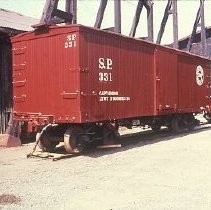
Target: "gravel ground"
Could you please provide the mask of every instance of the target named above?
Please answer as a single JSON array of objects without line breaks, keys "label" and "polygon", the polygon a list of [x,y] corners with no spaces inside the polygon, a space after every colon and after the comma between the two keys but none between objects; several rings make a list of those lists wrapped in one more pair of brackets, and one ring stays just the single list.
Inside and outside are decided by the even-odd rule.
[{"label": "gravel ground", "polygon": [[156,135],[149,131],[140,132],[139,128],[131,130],[138,133],[131,135],[126,135],[121,137],[122,148],[105,150],[91,150],[81,156],[54,161],[37,158],[26,159],[26,154],[32,150],[34,144],[29,144],[16,148],[0,148],[0,209],[35,209],[40,210],[45,209],[102,210],[149,210],[170,209],[187,210],[211,210],[211,183],[210,179],[211,169],[211,127],[207,127],[190,133],[186,132],[176,136],[169,135],[165,130]]}]

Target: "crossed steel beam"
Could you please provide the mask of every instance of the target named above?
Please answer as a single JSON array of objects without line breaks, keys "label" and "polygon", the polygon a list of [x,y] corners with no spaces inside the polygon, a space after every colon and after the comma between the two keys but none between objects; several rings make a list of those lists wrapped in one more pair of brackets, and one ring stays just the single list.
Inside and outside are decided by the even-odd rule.
[{"label": "crossed steel beam", "polygon": [[77,0],[66,0],[65,11],[59,10],[58,8],[58,4],[59,0],[46,0],[46,1],[40,21],[41,24],[47,24],[64,22],[67,23],[76,23],[77,21]]},{"label": "crossed steel beam", "polygon": [[[59,0],[46,0],[46,2],[40,22],[41,23],[51,23],[56,17],[63,20],[63,22],[69,23],[69,24],[73,23],[77,23],[77,0],[66,0],[66,4],[65,11],[62,11],[57,8]],[[161,23],[159,32],[157,36],[156,43],[160,45],[165,30],[166,24],[168,20],[169,15],[173,16],[173,48],[179,48],[178,39],[178,29],[177,0],[167,0],[167,3]],[[153,0],[138,0],[138,2],[133,20],[132,25],[129,36],[134,37],[140,20],[140,15],[144,7],[147,11],[147,21],[148,35],[147,39],[152,42],[154,41],[153,22]],[[187,45],[187,50],[190,51],[193,43],[196,32],[199,26],[201,30],[202,55],[206,56],[206,31],[204,17],[204,0],[199,0],[200,4],[196,17],[192,32]],[[117,33],[121,33],[121,0],[114,0],[114,31]],[[108,2],[108,0],[99,0],[100,2],[99,7],[94,25],[95,28],[100,28],[104,17],[104,13]]]}]

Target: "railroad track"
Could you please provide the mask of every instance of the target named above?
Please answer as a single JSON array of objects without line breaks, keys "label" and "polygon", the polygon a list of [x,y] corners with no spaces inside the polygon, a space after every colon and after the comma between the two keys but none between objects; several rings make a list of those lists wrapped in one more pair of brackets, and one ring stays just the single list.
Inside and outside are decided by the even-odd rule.
[{"label": "railroad track", "polygon": [[[123,147],[128,145],[132,145],[135,143],[143,143],[144,145],[148,143],[155,143],[161,141],[166,141],[166,140],[175,138],[181,136],[188,135],[194,133],[200,132],[207,129],[211,129],[211,124],[205,123],[200,123],[200,125],[195,127],[194,130],[191,131],[187,130],[184,129],[182,132],[178,133],[174,133],[170,132],[165,128],[161,129],[161,131],[157,132],[158,133],[152,131],[151,129],[142,130],[142,131],[134,133],[130,134],[132,133],[125,134],[121,136],[120,141]],[[161,140],[160,139],[160,138],[166,138]]]}]

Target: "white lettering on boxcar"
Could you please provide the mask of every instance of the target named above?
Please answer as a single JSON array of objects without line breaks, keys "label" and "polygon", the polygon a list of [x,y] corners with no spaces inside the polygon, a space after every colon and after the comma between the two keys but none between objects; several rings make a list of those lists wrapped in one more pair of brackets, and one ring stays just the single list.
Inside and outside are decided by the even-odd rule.
[{"label": "white lettering on boxcar", "polygon": [[110,101],[130,101],[130,97],[110,97]]},{"label": "white lettering on boxcar", "polygon": [[104,58],[99,58],[99,69],[105,69]]},{"label": "white lettering on boxcar", "polygon": [[99,69],[104,69],[108,70],[112,69],[112,59],[108,58],[99,58]]},{"label": "white lettering on boxcar", "polygon": [[108,73],[100,72],[99,75],[99,81],[106,81],[104,82],[112,81],[112,73]]},{"label": "white lettering on boxcar", "polygon": [[77,47],[76,46],[76,38],[77,38],[76,34],[71,34],[67,35],[67,36],[64,47],[67,48]]},{"label": "white lettering on boxcar", "polygon": [[99,95],[102,96],[108,96],[106,95],[111,96],[115,96],[119,95],[118,91],[99,91]]},{"label": "white lettering on boxcar", "polygon": [[111,71],[112,69],[112,65],[113,63],[111,58],[106,58],[100,57],[98,61],[98,66],[100,71],[99,74],[99,81],[102,82],[111,82],[112,80],[112,75]]},{"label": "white lettering on boxcar", "polygon": [[99,101],[109,101],[109,97],[101,97],[100,96]]},{"label": "white lettering on boxcar", "polygon": [[130,97],[120,96],[119,97],[119,92],[117,91],[99,91],[99,101],[108,101],[112,102],[111,101],[115,102],[120,101],[130,101],[131,99]]},{"label": "white lettering on boxcar", "polygon": [[196,71],[196,82],[199,86],[203,85],[204,79],[204,71],[202,67],[203,66],[198,65],[200,66],[197,66]]}]

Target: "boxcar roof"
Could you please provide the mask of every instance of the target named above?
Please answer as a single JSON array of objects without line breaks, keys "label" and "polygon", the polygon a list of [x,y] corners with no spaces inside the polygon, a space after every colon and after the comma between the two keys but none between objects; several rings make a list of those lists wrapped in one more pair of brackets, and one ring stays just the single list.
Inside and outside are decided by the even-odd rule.
[{"label": "boxcar roof", "polygon": [[0,27],[5,28],[14,29],[22,31],[29,31],[33,29],[31,26],[33,24],[37,23],[38,21],[37,19],[30,17],[25,16],[21,14],[11,11],[3,9],[0,8]]},{"label": "boxcar roof", "polygon": [[12,42],[27,41],[27,40],[38,39],[44,37],[54,36],[59,34],[68,33],[71,27],[71,32],[76,31],[82,31],[98,33],[102,33],[105,35],[113,36],[111,37],[113,38],[128,39],[128,41],[132,41],[139,42],[149,47],[164,50],[169,52],[172,53],[180,54],[181,55],[194,57],[198,58],[202,58],[207,60],[210,61],[210,59],[202,57],[203,56],[196,55],[189,52],[182,51],[178,49],[174,49],[168,46],[165,46],[154,43],[144,40],[126,36],[124,35],[115,33],[115,32],[103,30],[78,24],[75,24],[71,25],[63,25],[57,26],[59,25],[53,26],[49,26],[43,27],[43,31],[39,29],[17,35],[12,38]]}]

